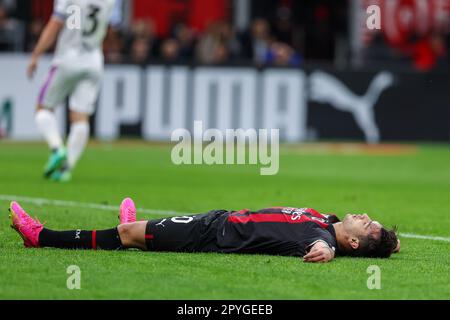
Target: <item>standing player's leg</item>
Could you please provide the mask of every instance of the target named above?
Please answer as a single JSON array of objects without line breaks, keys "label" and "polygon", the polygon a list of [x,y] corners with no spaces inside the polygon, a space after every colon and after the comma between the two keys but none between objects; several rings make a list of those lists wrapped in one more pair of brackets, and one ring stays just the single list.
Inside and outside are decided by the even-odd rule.
[{"label": "standing player's leg", "polygon": [[83,153],[88,142],[90,134],[90,126],[89,121],[90,117],[94,112],[95,103],[98,96],[100,84],[100,76],[91,76],[78,82],[72,93],[69,101],[70,115],[70,128],[67,143],[67,163],[63,168],[52,176],[52,179],[56,181],[69,181],[71,178],[71,174]]},{"label": "standing player's leg", "polygon": [[86,113],[82,113],[74,111],[70,111],[70,120],[71,124],[67,143],[68,155],[68,165],[70,169],[74,168],[77,162],[81,156],[85,148],[88,141],[90,132],[90,128],[89,121],[90,115]]},{"label": "standing player's leg", "polygon": [[58,123],[54,113],[54,108],[64,102],[70,90],[70,82],[67,77],[63,67],[53,66],[50,70],[48,75],[41,89],[38,100],[35,117],[35,121],[38,129],[45,139],[52,152],[46,165],[44,171],[44,176],[48,178],[63,165],[66,159],[66,153],[61,135],[58,128]]},{"label": "standing player's leg", "polygon": [[76,164],[81,156],[86,146],[89,139],[90,131],[89,119],[89,115],[87,114],[71,111],[70,114],[70,129],[67,141],[67,160],[63,167],[58,171],[53,174],[51,178],[55,181],[61,181],[65,182],[71,180],[71,173]]},{"label": "standing player's leg", "polygon": [[81,229],[68,231],[56,231],[45,228],[39,221],[33,219],[22,209],[18,203],[12,201],[10,208],[11,225],[19,234],[23,238],[25,247],[35,247],[33,248],[49,247],[65,249],[89,249],[116,250],[130,248],[135,248],[143,250],[147,249],[145,238],[147,221],[124,224],[112,229],[104,230],[96,230],[86,231]]},{"label": "standing player's leg", "polygon": [[55,116],[53,110],[47,109],[38,104],[37,109],[35,116],[35,121],[38,128],[44,137],[50,149],[54,152],[58,150],[63,147],[63,143],[61,135],[58,128],[58,124]]}]

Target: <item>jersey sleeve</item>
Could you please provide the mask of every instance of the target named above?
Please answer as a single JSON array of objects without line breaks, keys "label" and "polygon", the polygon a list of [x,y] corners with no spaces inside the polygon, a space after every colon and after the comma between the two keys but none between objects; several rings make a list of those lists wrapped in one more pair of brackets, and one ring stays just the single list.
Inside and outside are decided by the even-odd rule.
[{"label": "jersey sleeve", "polygon": [[314,245],[318,242],[322,242],[326,244],[335,252],[337,244],[335,239],[328,230],[324,229],[315,223],[312,223],[305,236],[300,243],[302,252],[303,250],[306,255]]},{"label": "jersey sleeve", "polygon": [[109,20],[109,24],[112,26],[117,27],[122,23],[122,9],[123,5],[122,0],[115,0],[111,15]]},{"label": "jersey sleeve", "polygon": [[67,10],[70,5],[71,0],[55,0],[54,3],[53,16],[58,18],[64,21],[66,20],[68,14]]}]

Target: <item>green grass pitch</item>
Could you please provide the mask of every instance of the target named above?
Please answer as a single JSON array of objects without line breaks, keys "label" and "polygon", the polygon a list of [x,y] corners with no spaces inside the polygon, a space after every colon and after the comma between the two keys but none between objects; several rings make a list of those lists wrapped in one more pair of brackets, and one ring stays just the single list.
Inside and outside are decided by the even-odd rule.
[{"label": "green grass pitch", "polygon": [[[254,209],[279,205],[315,208],[322,212],[332,212],[341,216],[348,212],[366,212],[373,218],[388,226],[398,225],[400,233],[446,237],[450,237],[450,146],[420,145],[415,151],[398,154],[339,153],[286,146],[282,147],[279,175],[273,176],[260,176],[258,166],[175,166],[170,162],[170,146],[139,143],[91,144],[75,172],[73,181],[68,184],[56,184],[42,179],[42,169],[48,152],[44,144],[18,144],[2,142],[0,146],[0,196],[11,195],[113,205],[118,205],[124,196],[132,196],[138,207],[185,212],[203,212],[213,209]],[[20,238],[9,226],[8,201],[0,199],[0,299],[450,299],[450,242],[402,237],[402,251],[390,259],[338,258],[327,264],[305,264],[299,258],[254,255],[152,253],[136,251],[107,252],[97,251],[73,251],[49,249],[24,249]],[[117,212],[94,209],[21,203],[31,215],[36,216],[51,229],[76,229],[109,228],[117,224]],[[67,268],[72,264],[81,268],[81,290],[67,290]],[[369,290],[366,285],[369,275],[366,270],[372,264],[381,268],[381,290]],[[138,214],[138,219],[162,217],[159,214]]]}]

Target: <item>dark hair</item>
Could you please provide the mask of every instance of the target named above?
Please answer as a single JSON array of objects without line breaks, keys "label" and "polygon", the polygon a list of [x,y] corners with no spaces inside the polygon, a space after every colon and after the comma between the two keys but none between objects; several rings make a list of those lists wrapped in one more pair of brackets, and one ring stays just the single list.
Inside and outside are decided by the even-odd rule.
[{"label": "dark hair", "polygon": [[355,256],[365,257],[380,258],[388,258],[396,247],[398,242],[397,233],[397,227],[395,226],[390,230],[388,230],[383,227],[381,230],[379,237],[376,237],[372,234],[365,238],[360,240],[360,245],[358,249],[352,251],[352,255]]}]

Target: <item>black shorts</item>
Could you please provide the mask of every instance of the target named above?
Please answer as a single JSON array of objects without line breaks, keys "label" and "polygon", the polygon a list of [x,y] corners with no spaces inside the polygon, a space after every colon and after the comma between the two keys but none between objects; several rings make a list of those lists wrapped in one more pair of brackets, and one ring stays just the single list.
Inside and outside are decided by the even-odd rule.
[{"label": "black shorts", "polygon": [[224,210],[214,210],[204,214],[185,216],[149,220],[147,223],[145,236],[147,248],[150,251],[187,252],[219,252],[221,251],[217,244],[218,231],[222,221],[226,218],[228,211]]}]

